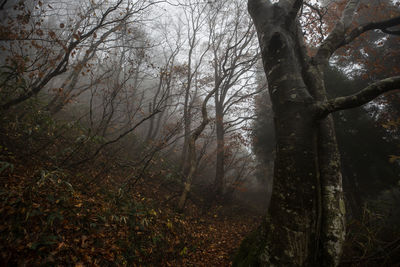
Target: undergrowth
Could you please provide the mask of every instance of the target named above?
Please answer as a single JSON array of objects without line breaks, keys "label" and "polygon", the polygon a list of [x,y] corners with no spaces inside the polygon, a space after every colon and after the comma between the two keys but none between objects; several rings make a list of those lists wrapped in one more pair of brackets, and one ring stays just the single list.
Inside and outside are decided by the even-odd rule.
[{"label": "undergrowth", "polygon": [[[160,161],[145,169],[142,162],[135,164],[128,160],[129,152],[116,148],[106,148],[93,158],[94,152],[105,142],[104,138],[94,135],[78,122],[53,119],[36,100],[26,102],[15,111],[2,114],[0,124],[0,251],[1,265],[36,266],[176,266],[194,265],[199,266],[229,265],[233,253],[242,239],[258,222],[253,215],[245,218],[221,216],[219,207],[212,208],[206,213],[199,207],[190,202],[186,214],[175,213],[173,199],[179,191],[181,181],[174,171],[175,166],[170,166],[160,157],[152,156],[151,161]],[[138,138],[130,136],[124,143],[136,143]],[[138,149],[132,153],[141,154]]]}]

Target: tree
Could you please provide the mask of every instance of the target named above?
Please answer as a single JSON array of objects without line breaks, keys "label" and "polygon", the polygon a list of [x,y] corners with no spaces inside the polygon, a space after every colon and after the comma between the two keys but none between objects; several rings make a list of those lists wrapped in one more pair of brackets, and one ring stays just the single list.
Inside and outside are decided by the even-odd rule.
[{"label": "tree", "polygon": [[[87,64],[98,48],[102,44],[113,34],[121,29],[128,22],[139,18],[144,11],[159,2],[147,1],[139,1],[135,2],[119,0],[113,3],[99,2],[88,2],[83,5],[79,2],[60,2],[53,6],[49,4],[44,5],[41,1],[32,4],[21,1],[14,8],[20,12],[7,17],[8,21],[0,26],[0,33],[1,49],[6,53],[4,74],[18,81],[19,85],[16,91],[13,82],[3,83],[4,91],[0,93],[1,100],[0,109],[6,111],[12,107],[38,94],[55,78],[67,72],[73,58],[78,56],[79,51],[85,50],[86,54],[79,60],[70,76],[72,87],[67,89],[63,96],[55,99],[54,111],[61,107],[73,90],[74,83],[81,71],[88,68]],[[59,16],[63,18],[59,23],[50,19],[54,16]],[[75,16],[69,15],[70,10]]]},{"label": "tree", "polygon": [[[128,27],[130,16],[122,18],[120,22],[102,33],[99,31],[100,39],[93,38],[88,45],[86,50],[80,49],[75,57],[75,62],[71,64],[71,70],[65,78],[60,87],[60,92],[55,95],[46,107],[52,114],[59,112],[65,105],[75,99],[97,83],[101,83],[113,69],[105,70],[99,73],[95,69],[93,62],[93,59],[101,57],[99,53],[110,53],[120,54],[121,62],[115,62],[115,65],[120,73],[127,58],[139,58],[142,50],[146,49],[146,34],[139,28]],[[92,82],[87,86],[79,86],[84,75],[89,71],[94,72],[98,75],[94,83]],[[139,51],[135,55],[134,51]],[[128,52],[129,56],[125,56]],[[83,57],[79,55],[83,53]]]},{"label": "tree", "polygon": [[250,20],[243,11],[243,4],[239,1],[233,1],[229,2],[221,2],[213,3],[214,15],[210,16],[208,24],[210,33],[211,43],[212,62],[214,81],[214,86],[216,90],[214,97],[215,108],[216,140],[217,144],[216,159],[216,172],[214,184],[214,188],[216,195],[221,196],[224,188],[224,178],[225,172],[224,168],[225,156],[225,136],[228,129],[241,124],[246,118],[242,117],[231,120],[229,124],[226,121],[226,117],[239,105],[256,94],[252,83],[254,76],[250,74],[259,57],[254,45],[255,39],[255,33],[254,28]]},{"label": "tree", "polygon": [[210,92],[209,91],[202,102],[201,111],[202,112],[200,124],[196,127],[194,131],[190,134],[188,144],[188,163],[189,171],[185,178],[184,187],[178,203],[178,210],[182,211],[184,207],[187,197],[191,189],[193,178],[197,170],[198,164],[197,159],[196,146],[196,142],[206,127],[210,120],[208,116],[207,108],[207,104],[210,98],[212,97],[216,90],[214,87]]},{"label": "tree", "polygon": [[264,221],[256,233],[245,240],[235,260],[235,264],[241,266],[335,266],[339,264],[345,237],[345,217],[340,160],[331,112],[357,107],[367,103],[383,93],[400,88],[400,76],[390,77],[371,84],[353,95],[328,99],[324,82],[324,70],[335,51],[344,46],[349,44],[366,31],[379,29],[389,34],[397,32],[389,28],[400,24],[400,16],[377,22],[371,22],[357,26],[353,25],[353,19],[360,1],[356,0],[346,1],[339,19],[333,22],[329,32],[311,56],[307,50],[301,25],[301,16],[305,2],[301,0],[272,1],[266,0],[248,0],[248,9],[256,27],[274,115],[277,147],[274,169],[274,186],[269,211]]},{"label": "tree", "polygon": [[198,2],[189,0],[182,3],[184,20],[180,20],[182,24],[186,25],[187,47],[187,54],[184,58],[188,61],[185,62],[186,68],[186,76],[183,82],[184,98],[183,110],[184,132],[184,142],[182,151],[181,164],[182,172],[186,174],[189,170],[189,149],[190,137],[192,129],[193,112],[195,102],[198,97],[198,86],[193,82],[200,77],[199,76],[200,69],[203,65],[203,61],[209,49],[209,38],[205,39],[208,41],[205,45],[202,41],[201,35],[205,25],[207,16],[209,13],[206,5]]}]

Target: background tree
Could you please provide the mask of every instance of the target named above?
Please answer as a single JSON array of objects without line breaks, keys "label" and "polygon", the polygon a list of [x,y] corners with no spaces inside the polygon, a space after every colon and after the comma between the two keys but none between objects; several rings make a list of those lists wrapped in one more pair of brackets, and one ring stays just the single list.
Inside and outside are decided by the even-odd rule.
[{"label": "background tree", "polygon": [[[77,13],[78,21],[74,24],[68,22],[75,19],[64,14],[66,21],[58,24],[51,22],[44,25],[44,19],[37,21],[29,17],[44,17],[44,13],[51,17],[62,11],[63,3],[58,6],[44,5],[40,0],[33,12],[23,3],[19,4],[20,13],[15,21],[10,18],[10,24],[2,28],[3,50],[7,50],[8,61],[12,62],[13,70],[7,72],[11,76],[17,77],[22,82],[19,92],[7,92],[7,97],[3,97],[2,109],[6,110],[15,105],[24,101],[37,94],[54,78],[66,72],[71,60],[79,50],[84,49],[84,45],[91,40],[94,45],[101,43],[109,34],[117,29],[121,22],[126,21],[154,4],[153,2],[139,2],[135,3],[120,1],[110,5],[98,4],[91,4],[79,7],[78,3],[69,7],[78,9]],[[110,32],[96,36],[104,30]],[[30,47],[34,51],[28,52],[26,47]],[[88,53],[92,53],[89,48]]]},{"label": "background tree", "polygon": [[193,178],[197,170],[198,162],[197,160],[196,143],[197,140],[204,130],[210,120],[208,116],[207,108],[207,104],[209,100],[213,95],[216,90],[215,88],[209,92],[205,97],[202,103],[202,115],[200,124],[196,127],[194,131],[190,134],[188,146],[188,163],[189,171],[185,179],[184,183],[184,187],[178,203],[178,210],[182,211],[184,207],[187,197],[191,189]]},{"label": "background tree", "polygon": [[[217,2],[212,5],[213,11],[215,15],[210,17],[208,22],[211,41],[212,65],[214,72],[214,85],[216,92],[214,96],[215,110],[216,138],[217,147],[216,150],[216,172],[214,184],[215,195],[222,196],[224,185],[225,139],[225,135],[227,131],[244,122],[248,118],[239,114],[237,117],[231,113],[234,109],[239,107],[245,100],[250,98],[257,93],[254,89],[254,77],[253,73],[255,64],[259,57],[254,44],[255,38],[255,32],[251,22],[244,10],[243,2],[233,1],[228,3],[221,2]],[[231,114],[229,122],[224,121],[229,114]]]},{"label": "background tree", "polygon": [[187,26],[186,30],[187,42],[186,46],[187,48],[185,60],[186,76],[182,83],[184,91],[183,117],[184,123],[184,142],[182,150],[182,155],[181,164],[183,173],[187,173],[189,168],[188,163],[190,136],[192,130],[193,112],[194,104],[200,92],[198,92],[198,88],[194,82],[195,79],[199,80],[199,73],[201,70],[202,64],[209,49],[209,38],[207,38],[205,46],[201,39],[205,26],[207,15],[209,14],[207,4],[188,1],[186,3],[182,3],[185,21],[181,23]]}]

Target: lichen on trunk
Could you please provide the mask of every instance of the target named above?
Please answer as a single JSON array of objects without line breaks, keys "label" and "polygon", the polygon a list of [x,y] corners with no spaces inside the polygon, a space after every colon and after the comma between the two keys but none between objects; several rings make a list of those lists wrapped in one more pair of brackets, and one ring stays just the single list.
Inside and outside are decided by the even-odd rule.
[{"label": "lichen on trunk", "polygon": [[316,102],[325,95],[323,77],[318,67],[312,68],[308,65],[302,42],[302,35],[296,16],[299,6],[295,4],[302,1],[292,1],[294,5],[289,5],[282,1],[278,4],[272,4],[268,1],[256,0],[249,2],[249,10],[257,30],[264,68],[267,77],[270,97],[273,106],[277,147],[274,174],[274,183],[270,207],[265,220],[256,234],[245,241],[236,257],[235,266],[321,266],[337,266],[344,238],[344,213],[341,208],[342,198],[342,189],[339,158],[333,125],[330,118],[323,118],[318,115]]}]

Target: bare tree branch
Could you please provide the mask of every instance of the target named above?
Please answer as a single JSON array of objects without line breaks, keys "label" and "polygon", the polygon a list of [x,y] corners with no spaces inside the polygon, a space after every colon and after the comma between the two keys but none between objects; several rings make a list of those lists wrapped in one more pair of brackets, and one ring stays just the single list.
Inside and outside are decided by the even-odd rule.
[{"label": "bare tree branch", "polygon": [[86,162],[91,159],[95,158],[105,147],[111,144],[113,144],[117,142],[123,138],[127,135],[132,132],[138,127],[146,121],[160,112],[162,111],[159,109],[158,109],[153,112],[140,120],[140,121],[135,124],[130,128],[124,132],[119,135],[119,136],[112,140],[108,141],[100,146],[91,156],[80,161],[75,163],[71,164],[71,166],[76,166],[81,165],[81,164]]},{"label": "bare tree branch", "polygon": [[400,89],[400,76],[396,76],[387,78],[374,83],[368,86],[356,94],[348,96],[335,98],[327,101],[323,103],[317,104],[317,108],[319,116],[323,118],[329,114],[336,111],[354,108],[365,104],[371,101],[380,95],[389,91]]},{"label": "bare tree branch", "polygon": [[358,4],[358,0],[348,1],[348,4],[343,12],[341,20],[339,20],[330,34],[327,38],[321,45],[315,57],[319,62],[324,61],[326,62],[333,53],[335,51],[339,48],[350,43],[359,36],[363,33],[372,30],[378,29],[387,34],[400,35],[400,30],[390,30],[389,28],[400,25],[400,16],[385,20],[377,22],[370,22],[353,29],[350,33],[346,34],[346,33],[350,26],[355,12]]},{"label": "bare tree branch", "polygon": [[400,35],[400,30],[391,30],[387,29],[390,28],[394,26],[400,25],[400,16],[386,20],[377,22],[373,22],[365,24],[354,29],[346,36],[344,40],[340,45],[341,46],[348,44],[351,42],[360,35],[365,32],[371,30],[378,29],[385,33],[389,34]]}]

